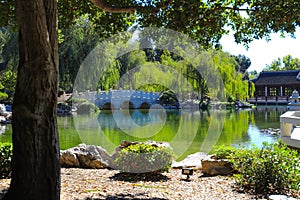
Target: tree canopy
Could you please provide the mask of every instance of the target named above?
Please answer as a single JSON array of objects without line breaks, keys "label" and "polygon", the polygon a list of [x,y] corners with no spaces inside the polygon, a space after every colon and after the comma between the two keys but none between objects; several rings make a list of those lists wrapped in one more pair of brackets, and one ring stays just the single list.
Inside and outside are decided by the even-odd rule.
[{"label": "tree canopy", "polygon": [[[175,0],[162,0],[158,1],[148,0],[139,1],[133,0],[92,0],[88,1],[72,0],[58,0],[59,28],[70,26],[80,16],[84,14],[88,14],[91,20],[96,23],[96,28],[102,36],[108,36],[109,34],[124,30],[134,23],[138,23],[141,27],[152,26],[164,27],[185,33],[205,46],[209,46],[218,44],[220,38],[230,30],[234,31],[235,42],[247,44],[254,39],[264,38],[269,39],[270,33],[274,32],[287,33],[292,35],[295,33],[296,27],[300,25],[300,20],[299,16],[300,10],[300,2],[297,0],[292,0],[275,2],[272,0],[196,0],[189,1]],[[0,1],[0,13],[2,13],[0,20],[0,26],[11,26],[15,25],[15,13],[14,1],[8,0]]]},{"label": "tree canopy", "polygon": [[278,58],[275,60],[273,60],[271,64],[267,65],[266,66],[264,69],[266,71],[271,71],[288,70],[299,70],[300,68],[300,59],[298,58],[294,58],[290,55],[287,55],[282,58]]}]

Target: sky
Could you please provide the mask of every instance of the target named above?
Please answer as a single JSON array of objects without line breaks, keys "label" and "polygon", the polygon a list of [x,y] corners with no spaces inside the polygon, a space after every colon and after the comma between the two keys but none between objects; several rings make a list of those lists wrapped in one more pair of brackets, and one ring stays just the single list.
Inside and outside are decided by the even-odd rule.
[{"label": "sky", "polygon": [[277,60],[277,58],[282,58],[289,54],[294,58],[300,58],[300,28],[297,28],[296,35],[295,33],[296,39],[290,37],[289,35],[284,38],[280,38],[280,34],[271,34],[271,41],[267,42],[265,39],[260,40],[256,40],[252,41],[249,45],[248,51],[243,45],[238,45],[234,42],[234,38],[232,34],[230,35],[223,36],[220,42],[223,46],[223,50],[230,53],[230,54],[235,55],[241,54],[246,56],[246,57],[250,58],[251,62],[251,66],[249,67],[248,71],[256,70],[258,72],[262,71],[267,64],[271,64],[273,60]]}]

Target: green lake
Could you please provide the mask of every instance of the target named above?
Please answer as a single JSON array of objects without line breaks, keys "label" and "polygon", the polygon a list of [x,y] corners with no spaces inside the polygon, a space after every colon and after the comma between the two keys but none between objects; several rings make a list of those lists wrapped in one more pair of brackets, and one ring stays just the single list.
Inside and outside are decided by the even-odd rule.
[{"label": "green lake", "polygon": [[[76,146],[81,143],[99,145],[106,149],[109,153],[113,153],[114,149],[119,145],[122,140],[137,141],[155,140],[156,141],[166,141],[170,143],[178,159],[185,157],[186,155],[200,151],[208,152],[220,145],[229,145],[237,147],[242,146],[251,147],[251,145],[261,146],[263,142],[273,142],[278,140],[278,136],[274,136],[259,132],[261,129],[272,128],[276,129],[280,127],[279,119],[280,115],[286,111],[286,107],[260,107],[250,110],[211,110],[209,112],[203,112],[187,110],[167,110],[151,109],[150,111],[140,110],[116,110],[112,112],[106,111],[101,111],[100,114],[91,116],[87,115],[81,115],[62,117],[58,117],[58,124],[61,149],[65,149]],[[1,126],[0,142],[11,142],[11,125]]]}]

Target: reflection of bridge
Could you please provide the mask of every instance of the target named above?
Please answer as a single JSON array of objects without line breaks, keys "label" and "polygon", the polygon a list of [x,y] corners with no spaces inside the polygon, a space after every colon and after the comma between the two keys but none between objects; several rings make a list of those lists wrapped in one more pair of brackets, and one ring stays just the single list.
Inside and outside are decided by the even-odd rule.
[{"label": "reflection of bridge", "polygon": [[146,92],[139,91],[133,90],[111,90],[107,91],[97,91],[75,94],[74,97],[79,98],[83,98],[88,100],[96,105],[101,109],[149,109],[152,105],[157,104],[159,103],[159,99],[160,93]]},{"label": "reflection of bridge", "polygon": [[136,126],[142,126],[140,127],[146,126],[152,124],[157,124],[165,122],[166,118],[165,113],[165,111],[160,109],[156,109],[151,113],[144,111],[146,112],[144,112],[140,110],[130,110],[132,111],[124,110],[120,110],[112,112],[110,111],[105,111],[101,112],[98,116],[98,122],[102,129],[109,127],[110,129],[114,128],[118,128],[122,127],[123,130],[126,129],[130,130],[136,128]]}]

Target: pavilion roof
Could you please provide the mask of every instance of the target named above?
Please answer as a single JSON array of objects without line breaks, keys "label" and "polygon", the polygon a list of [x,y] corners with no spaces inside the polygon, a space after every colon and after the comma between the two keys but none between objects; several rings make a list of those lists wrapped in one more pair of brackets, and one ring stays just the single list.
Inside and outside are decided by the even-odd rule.
[{"label": "pavilion roof", "polygon": [[276,86],[295,85],[299,85],[300,87],[300,70],[289,70],[285,71],[262,71],[257,78],[250,80],[257,86]]}]

